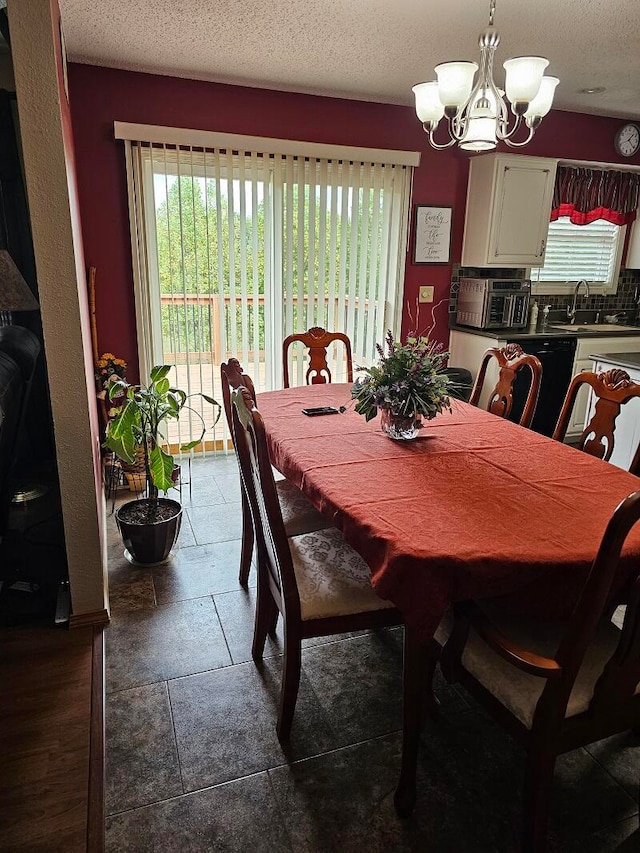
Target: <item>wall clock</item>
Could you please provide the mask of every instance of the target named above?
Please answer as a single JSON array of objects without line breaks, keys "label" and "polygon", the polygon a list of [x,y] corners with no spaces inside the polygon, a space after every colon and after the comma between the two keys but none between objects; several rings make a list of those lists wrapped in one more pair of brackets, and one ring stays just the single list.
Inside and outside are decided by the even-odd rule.
[{"label": "wall clock", "polygon": [[640,148],[640,129],[636,124],[628,123],[619,129],[616,133],[614,140],[615,149],[618,154],[625,157],[632,157]]}]

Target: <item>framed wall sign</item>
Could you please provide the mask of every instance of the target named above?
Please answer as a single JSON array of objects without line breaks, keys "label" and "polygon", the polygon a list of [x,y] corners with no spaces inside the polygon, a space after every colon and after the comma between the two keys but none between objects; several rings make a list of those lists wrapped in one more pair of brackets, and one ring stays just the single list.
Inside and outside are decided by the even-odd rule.
[{"label": "framed wall sign", "polygon": [[415,212],[413,264],[440,264],[449,262],[452,218],[452,207],[448,206],[440,207],[416,205]]}]

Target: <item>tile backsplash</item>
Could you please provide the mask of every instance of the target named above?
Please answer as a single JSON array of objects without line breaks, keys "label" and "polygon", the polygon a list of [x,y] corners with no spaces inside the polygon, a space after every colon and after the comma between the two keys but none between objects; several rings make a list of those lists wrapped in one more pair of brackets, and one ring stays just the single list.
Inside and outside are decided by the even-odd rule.
[{"label": "tile backsplash", "polygon": [[[640,270],[621,269],[618,282],[617,293],[612,295],[596,294],[588,298],[580,297],[580,309],[595,311],[607,311],[613,313],[617,311],[628,311],[630,318],[635,318],[638,308],[634,299],[636,289],[640,284]],[[526,278],[526,269],[495,269],[463,267],[454,263],[452,270],[452,279],[449,303],[450,320],[454,318],[457,306],[457,301],[460,279],[468,277],[487,278]],[[568,294],[545,295],[538,293],[534,296],[539,305],[550,305],[552,310],[563,309],[571,298]]]}]

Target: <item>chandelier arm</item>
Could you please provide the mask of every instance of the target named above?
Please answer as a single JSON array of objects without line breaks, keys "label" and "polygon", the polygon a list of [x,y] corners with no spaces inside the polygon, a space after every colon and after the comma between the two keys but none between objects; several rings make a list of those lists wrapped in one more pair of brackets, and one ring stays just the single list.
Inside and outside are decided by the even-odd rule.
[{"label": "chandelier arm", "polygon": [[461,118],[463,115],[468,118],[469,113],[475,103],[478,93],[479,95],[480,90],[485,88],[484,81],[484,55],[483,57],[478,80],[474,86],[469,97],[458,113]]},{"label": "chandelier arm", "polygon": [[507,142],[516,134],[522,123],[522,117],[519,115],[515,115],[515,120],[513,125],[510,130],[507,130],[508,126],[508,119],[505,119],[504,130],[500,127],[497,135],[500,140]]},{"label": "chandelier arm", "polygon": [[429,143],[434,149],[439,150],[443,150],[449,148],[453,145],[458,141],[454,136],[448,142],[444,143],[438,143],[434,141],[433,135],[435,130],[430,130],[427,122],[423,123],[423,128],[427,134]]},{"label": "chandelier arm", "polygon": [[510,147],[522,147],[530,142],[533,137],[536,129],[530,126],[528,136],[524,140],[519,142],[515,142],[511,139],[505,137],[502,141]]},{"label": "chandelier arm", "polygon": [[466,130],[465,115],[465,111],[467,108],[469,102],[468,102],[460,109],[459,109],[453,119],[449,119],[448,129],[453,141],[458,143],[463,137]]},{"label": "chandelier arm", "polygon": [[487,61],[486,79],[487,83],[487,87],[491,92],[495,100],[497,111],[496,119],[498,129],[506,131],[508,124],[508,112],[505,97],[500,91],[496,85],[493,78],[493,61],[495,49],[492,49]]}]

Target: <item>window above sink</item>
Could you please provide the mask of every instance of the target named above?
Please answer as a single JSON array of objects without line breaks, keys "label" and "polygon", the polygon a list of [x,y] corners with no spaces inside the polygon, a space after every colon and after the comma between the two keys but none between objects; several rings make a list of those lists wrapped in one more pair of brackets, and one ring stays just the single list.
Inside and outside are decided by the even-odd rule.
[{"label": "window above sink", "polygon": [[626,230],[626,226],[618,226],[603,220],[597,220],[587,225],[574,225],[566,216],[550,223],[544,266],[531,270],[532,294],[572,294],[577,281],[584,279],[588,281],[591,293],[616,294],[617,285]]}]

